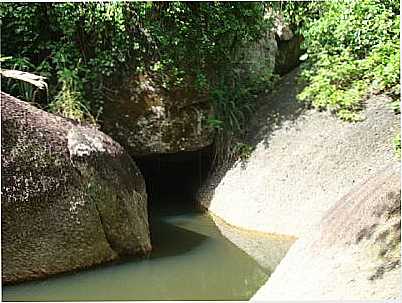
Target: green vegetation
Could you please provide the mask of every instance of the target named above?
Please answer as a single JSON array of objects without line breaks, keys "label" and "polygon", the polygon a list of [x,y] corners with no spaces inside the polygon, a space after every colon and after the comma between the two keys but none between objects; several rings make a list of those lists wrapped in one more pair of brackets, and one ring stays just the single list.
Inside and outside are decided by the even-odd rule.
[{"label": "green vegetation", "polygon": [[[385,92],[393,98],[392,106],[395,111],[400,111],[399,94],[400,62],[399,37],[399,2],[391,0],[360,0],[352,1],[298,2],[141,2],[37,3],[0,3],[0,15],[2,26],[2,56],[8,56],[2,63],[3,68],[30,72],[47,78],[49,86],[48,96],[34,101],[47,110],[78,120],[101,123],[104,104],[110,100],[114,91],[123,80],[135,75],[146,74],[157,80],[157,84],[168,90],[177,87],[195,87],[202,95],[208,95],[215,109],[215,116],[205,117],[205,125],[216,129],[218,134],[217,142],[223,146],[230,146],[233,153],[249,154],[242,140],[242,134],[254,107],[257,95],[272,86],[276,77],[268,67],[261,73],[257,74],[242,65],[242,51],[263,37],[272,27],[272,21],[267,14],[271,9],[280,10],[295,32],[303,36],[307,59],[303,66],[303,80],[308,84],[299,96],[299,100],[310,103],[314,108],[331,110],[344,120],[357,121],[364,99],[371,93]],[[8,79],[1,84],[3,90],[26,100],[34,99],[34,91],[31,86],[12,79]]]},{"label": "green vegetation", "polygon": [[[114,86],[129,75],[144,73],[154,75],[161,79],[161,85],[167,89],[177,86],[185,86],[192,82],[200,91],[209,92],[216,107],[217,116],[209,118],[214,127],[218,124],[226,128],[240,129],[245,115],[244,110],[250,107],[252,93],[250,88],[256,88],[257,82],[249,76],[240,78],[229,66],[240,49],[249,43],[258,40],[272,24],[264,17],[265,5],[261,3],[183,2],[113,2],[109,3],[9,3],[0,5],[0,17],[2,21],[2,53],[13,58],[3,63],[3,67],[29,71],[45,77],[49,80],[50,94],[50,104],[41,104],[53,112],[57,112],[73,119],[94,121],[101,116],[104,102],[108,100],[108,94]],[[25,94],[25,89],[11,83],[3,83],[2,89],[30,101],[32,96]],[[227,83],[225,79],[236,79],[236,83]],[[227,94],[234,86],[235,92]]]},{"label": "green vegetation", "polygon": [[399,158],[400,156],[401,158],[401,137],[400,133],[396,135],[394,139],[394,144],[395,152]]},{"label": "green vegetation", "polygon": [[[371,93],[385,92],[391,94],[394,98],[399,100],[399,88],[400,69],[399,28],[400,21],[398,1],[360,0],[358,1],[334,1],[305,3],[297,5],[293,3],[286,8],[290,21],[299,24],[299,31],[305,38],[304,46],[307,50],[308,59],[304,67],[303,78],[308,84],[299,96],[299,100],[311,103],[316,109],[329,109],[345,120],[354,121],[361,119],[358,113],[362,106],[362,102],[367,95]],[[399,107],[398,100],[393,106]]]},{"label": "green vegetation", "polygon": [[235,150],[237,154],[239,154],[240,159],[244,162],[245,161],[250,157],[254,149],[254,146],[244,143],[237,143],[235,146]]},{"label": "green vegetation", "polygon": [[[330,110],[343,120],[352,121],[357,121],[362,119],[359,113],[363,106],[363,102],[370,94],[385,93],[392,98],[391,106],[395,112],[400,112],[400,20],[399,1],[391,0],[367,0],[351,1],[340,0],[321,2],[288,2],[284,7],[284,16],[305,39],[304,44],[307,60],[303,65],[302,79],[307,85],[298,97],[300,101],[307,102],[319,110],[324,109]],[[394,145],[396,152],[400,154],[400,134],[396,134]]]}]

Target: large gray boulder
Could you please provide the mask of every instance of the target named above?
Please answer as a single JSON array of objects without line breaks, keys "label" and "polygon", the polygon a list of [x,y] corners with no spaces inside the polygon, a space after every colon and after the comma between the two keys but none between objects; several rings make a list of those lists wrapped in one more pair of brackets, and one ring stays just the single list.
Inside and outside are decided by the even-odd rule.
[{"label": "large gray boulder", "polygon": [[1,92],[2,176],[1,198],[2,242],[2,282],[14,282],[46,276],[57,273],[74,270],[112,260],[124,255],[143,255],[151,250],[147,213],[147,199],[144,181],[134,162],[121,146],[100,131],[46,112]]},{"label": "large gray boulder", "polygon": [[380,299],[396,299],[400,297],[401,285],[400,259],[401,223],[401,200],[400,165],[392,165],[353,190],[336,203],[324,216],[317,227],[296,241],[268,281],[254,296],[252,300],[351,300]]}]

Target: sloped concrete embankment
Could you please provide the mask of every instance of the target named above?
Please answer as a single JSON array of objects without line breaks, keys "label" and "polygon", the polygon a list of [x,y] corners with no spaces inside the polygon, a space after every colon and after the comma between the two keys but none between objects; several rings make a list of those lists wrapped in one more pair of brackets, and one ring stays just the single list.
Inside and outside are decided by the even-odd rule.
[{"label": "sloped concrete embankment", "polygon": [[[306,108],[295,99],[303,86],[296,81],[300,70],[296,69],[284,77],[276,91],[260,100],[260,106],[250,124],[248,142],[256,148],[246,162],[239,161],[216,172],[204,185],[198,193],[198,202],[216,217],[235,227],[261,232],[295,236],[299,238],[295,243],[267,283],[254,299],[264,300],[268,299],[357,298],[387,298],[399,293],[399,282],[400,262],[396,259],[390,263],[381,260],[379,256],[381,249],[377,244],[370,253],[363,248],[373,244],[379,235],[387,230],[391,234],[397,232],[397,224],[389,225],[387,217],[379,216],[372,231],[376,235],[369,241],[358,245],[344,244],[329,249],[325,255],[310,257],[305,246],[320,229],[322,217],[343,197],[388,167],[393,167],[398,161],[394,153],[392,144],[394,135],[400,127],[400,116],[395,114],[389,106],[389,99],[386,95],[372,96],[366,101],[362,116],[366,119],[356,123],[343,122],[329,113]],[[268,248],[262,245],[249,245],[240,237],[227,237],[257,259],[264,266],[263,256]],[[309,266],[313,267],[304,276],[311,286],[304,292],[296,292],[306,286],[300,273],[291,285],[284,282],[290,278],[282,273],[286,270],[289,276],[293,271],[302,273]],[[348,291],[343,280],[348,278],[349,283],[355,283],[354,290]],[[354,222],[345,218],[345,226],[360,226],[360,221]],[[215,220],[224,234],[228,234],[220,220]],[[331,225],[327,228],[333,228],[332,235],[343,225]],[[339,268],[331,284],[329,280],[335,272],[330,266]],[[365,269],[360,273],[361,260],[366,260]],[[383,292],[376,291],[372,287],[389,289]],[[360,212],[370,220],[371,213]],[[382,280],[382,272],[391,278]],[[270,286],[272,279],[281,280]],[[365,209],[364,203],[360,201],[359,207]],[[336,254],[344,249],[348,251],[344,254]],[[326,263],[325,258],[337,261]],[[344,257],[346,266],[341,266]],[[280,291],[281,287],[289,296]],[[383,190],[390,184],[385,183]],[[273,262],[271,269],[278,263]],[[397,167],[396,174],[401,170]]]},{"label": "sloped concrete embankment", "polygon": [[344,197],[331,208],[318,225],[311,233],[300,238],[287,254],[268,281],[254,296],[252,300],[287,300],[366,299],[399,299],[401,278],[400,265],[401,210],[400,165],[386,168],[386,169]]},{"label": "sloped concrete embankment", "polygon": [[261,100],[261,105],[251,124],[249,134],[249,143],[255,146],[255,150],[246,162],[237,161],[232,167],[216,172],[199,191],[198,200],[201,205],[230,224],[252,230],[289,235],[300,237],[313,225],[319,221],[323,214],[354,187],[385,167],[398,161],[394,153],[392,144],[394,135],[400,126],[399,117],[389,107],[389,98],[385,96],[374,96],[367,101],[362,115],[366,118],[363,122],[351,123],[342,121],[327,112],[318,112],[312,109],[306,109],[296,101],[296,96],[301,87],[296,80],[298,69],[284,77],[277,91]]}]

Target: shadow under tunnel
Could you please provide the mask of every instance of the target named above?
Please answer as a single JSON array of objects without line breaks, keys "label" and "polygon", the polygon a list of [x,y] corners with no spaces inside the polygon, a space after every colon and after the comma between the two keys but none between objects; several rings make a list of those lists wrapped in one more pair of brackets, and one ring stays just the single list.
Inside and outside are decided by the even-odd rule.
[{"label": "shadow under tunnel", "polygon": [[[212,146],[210,146],[198,151],[188,152],[182,152],[171,154],[160,154],[144,157],[134,159],[142,173],[145,179],[148,198],[148,212],[153,250],[150,258],[157,258],[185,253],[201,243],[206,237],[191,231],[183,229],[168,222],[167,217],[193,214],[199,212],[195,198],[196,193],[199,187],[208,175],[210,169],[212,158]],[[176,244],[172,245],[173,238]]]},{"label": "shadow under tunnel", "polygon": [[208,175],[212,159],[212,147],[209,146],[201,150],[189,152],[183,152],[168,154],[160,154],[144,157],[134,159],[142,173],[145,179],[148,198],[148,210],[150,219],[160,215],[176,215],[196,211],[197,207],[195,200],[195,195],[198,189]]}]

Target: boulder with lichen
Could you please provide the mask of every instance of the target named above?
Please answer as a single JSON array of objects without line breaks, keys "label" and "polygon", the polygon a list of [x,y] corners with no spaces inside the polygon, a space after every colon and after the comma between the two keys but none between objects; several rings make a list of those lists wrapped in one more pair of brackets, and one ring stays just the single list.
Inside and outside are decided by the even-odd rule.
[{"label": "boulder with lichen", "polygon": [[206,122],[209,116],[213,116],[213,107],[206,94],[199,93],[196,89],[189,86],[166,89],[161,78],[157,75],[146,74],[129,77],[116,88],[115,94],[105,104],[102,119],[102,126],[104,130],[127,149],[131,155],[139,156],[162,153],[173,153],[183,151],[192,151],[197,150],[212,144],[214,132]]},{"label": "boulder with lichen", "polygon": [[121,256],[146,254],[151,250],[147,213],[147,198],[143,177],[133,161],[124,149],[107,135],[89,126],[83,126],[64,118],[46,112],[6,94],[1,93],[2,175],[1,195],[2,245],[2,282],[15,282],[44,277],[49,275],[83,268],[116,259]]}]

